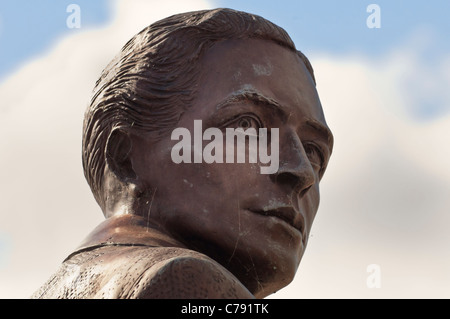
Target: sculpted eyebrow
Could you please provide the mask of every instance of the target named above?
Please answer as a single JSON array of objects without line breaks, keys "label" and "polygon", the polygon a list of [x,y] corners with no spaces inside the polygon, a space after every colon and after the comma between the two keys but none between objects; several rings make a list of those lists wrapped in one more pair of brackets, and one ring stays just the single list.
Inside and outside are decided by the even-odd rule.
[{"label": "sculpted eyebrow", "polygon": [[[283,121],[289,116],[286,112],[284,107],[274,99],[266,96],[256,90],[252,89],[242,89],[231,94],[224,100],[216,105],[216,110],[235,104],[242,101],[251,101],[257,104],[264,105],[276,110],[282,117]],[[307,119],[305,122],[306,125],[318,132],[321,137],[326,141],[331,150],[334,142],[334,138],[332,133],[329,128],[328,128],[321,123],[315,120],[311,119]]]},{"label": "sculpted eyebrow", "polygon": [[255,90],[243,89],[231,94],[224,100],[216,105],[216,110],[217,110],[242,101],[251,101],[256,104],[260,104],[271,108],[275,110],[284,118],[286,118],[286,114],[282,105],[275,100],[269,97],[264,96],[263,94]]}]

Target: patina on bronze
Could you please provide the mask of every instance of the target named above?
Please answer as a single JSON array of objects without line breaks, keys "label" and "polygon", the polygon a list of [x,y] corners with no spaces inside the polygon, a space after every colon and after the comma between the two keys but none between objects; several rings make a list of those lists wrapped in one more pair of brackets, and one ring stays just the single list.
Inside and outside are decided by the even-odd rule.
[{"label": "patina on bronze", "polygon": [[[218,9],[174,15],[153,24],[141,31],[125,45],[118,56],[106,67],[96,85],[91,103],[86,112],[83,133],[83,165],[86,178],[106,218],[62,264],[59,270],[34,294],[34,298],[263,298],[288,285],[293,279],[305,249],[311,227],[319,205],[319,185],[332,151],[333,137],[326,123],[316,88],[312,67],[283,29],[258,16],[228,9]],[[261,174],[257,163],[173,163],[170,152],[176,141],[171,139],[171,132],[179,126],[193,130],[194,120],[202,120],[204,128],[213,127],[224,129],[230,127],[279,128],[279,170],[273,174]]]}]

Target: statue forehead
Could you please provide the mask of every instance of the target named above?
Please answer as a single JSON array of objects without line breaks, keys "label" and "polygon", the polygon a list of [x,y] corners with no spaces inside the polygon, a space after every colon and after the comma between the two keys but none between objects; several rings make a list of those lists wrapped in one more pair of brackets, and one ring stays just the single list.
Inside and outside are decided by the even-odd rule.
[{"label": "statue forehead", "polygon": [[203,108],[213,103],[217,105],[234,96],[256,94],[268,100],[273,100],[284,106],[304,106],[312,111],[315,118],[322,120],[323,116],[322,110],[314,82],[308,70],[296,51],[280,45],[272,41],[257,39],[226,40],[216,44],[206,52],[199,62],[201,69],[199,77],[197,103],[201,103]]}]

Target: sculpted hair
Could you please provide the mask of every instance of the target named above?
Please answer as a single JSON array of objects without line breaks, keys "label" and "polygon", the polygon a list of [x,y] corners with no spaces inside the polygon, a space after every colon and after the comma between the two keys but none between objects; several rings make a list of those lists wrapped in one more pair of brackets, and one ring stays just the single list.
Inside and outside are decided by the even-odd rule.
[{"label": "sculpted hair", "polygon": [[201,66],[198,62],[203,52],[219,41],[230,39],[262,39],[272,41],[297,53],[305,64],[315,82],[313,70],[308,60],[295,46],[287,33],[281,28],[259,16],[229,9],[214,9],[177,14],[154,23],[144,29],[127,42],[120,52],[103,71],[94,88],[90,104],[86,110],[83,128],[82,155],[84,174],[99,205],[103,208],[106,200],[102,197],[103,189],[103,177],[106,164],[105,153],[107,139],[114,128],[125,128],[155,133],[156,138],[164,136],[172,131],[184,111],[191,103],[196,94],[196,82]]}]

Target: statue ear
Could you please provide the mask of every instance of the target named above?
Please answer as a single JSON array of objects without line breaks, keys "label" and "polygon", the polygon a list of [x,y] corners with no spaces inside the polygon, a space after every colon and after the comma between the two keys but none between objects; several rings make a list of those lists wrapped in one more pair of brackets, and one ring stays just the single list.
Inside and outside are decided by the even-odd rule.
[{"label": "statue ear", "polygon": [[131,159],[130,158],[132,147],[132,139],[125,130],[118,128],[112,130],[108,138],[106,145],[106,160],[107,164],[110,169],[121,181],[126,182],[136,179],[136,174],[133,168]]}]

